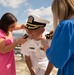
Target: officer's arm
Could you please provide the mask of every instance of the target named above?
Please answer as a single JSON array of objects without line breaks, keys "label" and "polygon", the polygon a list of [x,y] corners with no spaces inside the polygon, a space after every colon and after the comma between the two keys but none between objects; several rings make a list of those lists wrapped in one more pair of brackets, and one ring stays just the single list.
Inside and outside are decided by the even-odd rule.
[{"label": "officer's arm", "polygon": [[49,61],[45,74],[43,75],[50,75],[51,72],[53,68],[53,66]]},{"label": "officer's arm", "polygon": [[28,67],[31,74],[31,75],[35,75],[33,65],[32,67],[32,63],[30,57],[31,56],[25,56],[25,60]]}]

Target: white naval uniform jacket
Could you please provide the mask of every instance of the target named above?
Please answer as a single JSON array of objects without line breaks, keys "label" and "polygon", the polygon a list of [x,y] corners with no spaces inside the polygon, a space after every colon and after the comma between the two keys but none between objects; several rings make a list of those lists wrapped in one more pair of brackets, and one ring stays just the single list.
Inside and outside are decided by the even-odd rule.
[{"label": "white naval uniform jacket", "polygon": [[[41,41],[37,41],[33,39],[29,39],[29,37],[25,43],[21,45],[21,53],[22,51],[23,55],[30,56],[32,64],[34,68],[41,68],[45,70],[46,70],[48,63],[49,62],[43,49],[43,47],[41,43]],[[50,42],[50,41],[49,40],[49,42]]]}]

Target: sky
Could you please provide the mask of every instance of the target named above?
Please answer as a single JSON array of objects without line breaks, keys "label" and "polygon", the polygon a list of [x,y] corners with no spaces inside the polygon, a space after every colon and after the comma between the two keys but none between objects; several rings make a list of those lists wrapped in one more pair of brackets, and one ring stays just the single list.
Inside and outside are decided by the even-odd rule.
[{"label": "sky", "polygon": [[[30,13],[34,14],[33,13],[38,15],[46,19],[50,22],[49,26],[49,28],[52,23],[52,15],[51,8],[52,0],[0,0],[0,19],[1,17],[1,16],[7,12],[9,12],[15,15],[15,16],[18,20],[18,23],[26,23],[28,15],[28,14],[32,14]],[[47,27],[48,29],[48,26]]]}]

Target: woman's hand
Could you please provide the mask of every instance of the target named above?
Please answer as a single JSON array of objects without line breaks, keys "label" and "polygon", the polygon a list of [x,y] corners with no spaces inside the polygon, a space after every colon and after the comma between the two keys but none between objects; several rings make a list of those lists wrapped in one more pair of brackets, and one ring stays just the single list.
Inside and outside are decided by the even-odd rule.
[{"label": "woman's hand", "polygon": [[17,42],[18,44],[22,44],[26,42],[28,40],[23,38],[25,37],[22,37],[18,39]]},{"label": "woman's hand", "polygon": [[21,29],[25,29],[25,24],[22,24],[21,27]]},{"label": "woman's hand", "polygon": [[44,49],[45,52],[49,47],[48,43],[45,37],[41,37],[41,39],[40,37],[41,43]]}]

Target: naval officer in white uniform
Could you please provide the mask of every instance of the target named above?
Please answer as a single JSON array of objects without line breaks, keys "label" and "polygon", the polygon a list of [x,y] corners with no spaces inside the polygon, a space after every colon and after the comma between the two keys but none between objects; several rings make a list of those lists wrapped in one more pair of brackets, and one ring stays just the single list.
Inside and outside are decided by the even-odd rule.
[{"label": "naval officer in white uniform", "polygon": [[[28,35],[27,41],[23,44],[21,46],[21,51],[23,54],[25,58],[25,60],[30,72],[30,75],[51,75],[51,72],[53,68],[53,65],[50,63],[49,62],[44,51],[44,47],[42,46],[41,42],[45,42],[46,41],[48,43],[50,43],[51,40],[47,41],[47,38],[46,40],[44,36],[43,36],[45,29],[46,24],[49,23],[48,21],[36,15],[32,15],[34,14],[30,15],[29,14],[28,18],[26,26],[25,25],[26,31]],[[45,39],[45,41],[41,41],[44,39]]]}]

